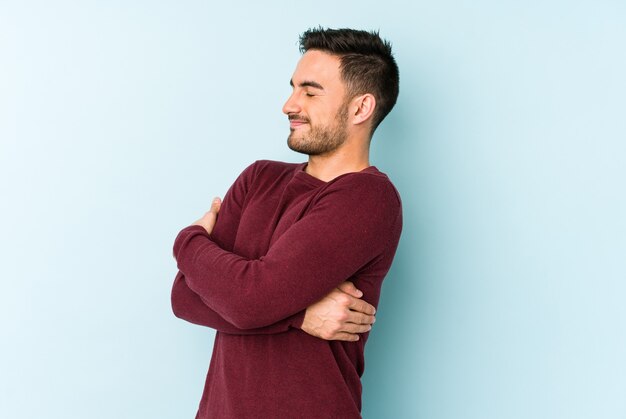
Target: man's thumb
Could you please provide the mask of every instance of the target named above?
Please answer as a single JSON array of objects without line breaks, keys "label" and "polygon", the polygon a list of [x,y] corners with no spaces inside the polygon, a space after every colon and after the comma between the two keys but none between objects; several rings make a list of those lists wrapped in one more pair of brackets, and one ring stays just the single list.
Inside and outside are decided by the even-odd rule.
[{"label": "man's thumb", "polygon": [[215,213],[216,215],[219,211],[221,206],[221,200],[219,197],[215,197],[212,202],[210,211]]},{"label": "man's thumb", "polygon": [[346,281],[341,284],[340,284],[338,288],[343,292],[352,296],[356,298],[361,298],[363,294],[362,293],[361,291],[357,289],[353,283],[349,281]]}]

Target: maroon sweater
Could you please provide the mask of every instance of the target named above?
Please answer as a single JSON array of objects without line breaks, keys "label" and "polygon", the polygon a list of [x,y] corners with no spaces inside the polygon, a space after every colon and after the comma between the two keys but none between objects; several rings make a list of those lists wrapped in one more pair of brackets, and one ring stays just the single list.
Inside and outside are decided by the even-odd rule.
[{"label": "maroon sweater", "polygon": [[306,307],[322,298],[343,281],[350,280],[364,293],[363,299],[377,306],[382,281],[389,269],[400,237],[402,219],[399,195],[387,177],[374,167],[340,176],[327,183],[306,174],[305,165],[260,161],[247,168],[235,182],[224,198],[216,224],[210,236],[201,226],[190,226],[180,232],[173,246],[179,270],[172,292],[172,304],[175,315],[190,322],[217,329],[211,362],[197,418],[359,418],[361,407],[361,377],[364,367],[364,349],[367,333],[357,342],[327,341],[313,337],[300,330]]}]

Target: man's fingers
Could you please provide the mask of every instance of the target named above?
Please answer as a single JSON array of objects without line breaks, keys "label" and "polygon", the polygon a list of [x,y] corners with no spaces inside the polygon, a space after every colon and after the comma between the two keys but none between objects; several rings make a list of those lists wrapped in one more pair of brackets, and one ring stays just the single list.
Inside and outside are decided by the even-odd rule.
[{"label": "man's fingers", "polygon": [[360,337],[359,336],[358,334],[354,334],[345,332],[340,332],[336,334],[335,334],[332,340],[347,341],[358,341]]},{"label": "man's fingers", "polygon": [[220,209],[222,203],[220,198],[216,196],[212,201],[210,209],[198,220],[192,225],[202,226],[207,232],[207,233],[211,234],[212,231],[217,219],[218,213]]},{"label": "man's fingers", "polygon": [[356,287],[353,283],[349,281],[345,281],[338,286],[338,289],[347,294],[352,296],[356,298],[359,298],[363,296],[363,293],[359,290]]},{"label": "man's fingers", "polygon": [[372,329],[371,325],[361,325],[350,323],[346,323],[342,331],[341,332],[337,332],[333,335],[332,340],[353,341],[358,341],[360,337],[359,334],[366,333]]},{"label": "man's fingers", "polygon": [[371,324],[362,324],[346,323],[343,328],[341,332],[349,333],[351,334],[364,333],[369,332],[372,328]]},{"label": "man's fingers", "polygon": [[219,197],[215,197],[212,202],[210,210],[212,213],[216,214],[218,213],[221,206],[221,200]]},{"label": "man's fingers", "polygon": [[364,294],[359,290],[356,287],[351,281],[346,281],[338,286],[338,289],[344,293],[352,297],[348,306],[352,310],[360,312],[371,315],[375,314],[376,310],[374,306],[360,299]]},{"label": "man's fingers", "polygon": [[375,307],[368,303],[360,299],[356,298],[352,299],[348,307],[352,310],[362,313],[370,315],[375,315],[376,311]]},{"label": "man's fingers", "polygon": [[371,315],[367,315],[359,312],[351,311],[350,312],[346,321],[346,323],[351,323],[361,325],[370,325],[374,323],[375,323],[375,317]]}]

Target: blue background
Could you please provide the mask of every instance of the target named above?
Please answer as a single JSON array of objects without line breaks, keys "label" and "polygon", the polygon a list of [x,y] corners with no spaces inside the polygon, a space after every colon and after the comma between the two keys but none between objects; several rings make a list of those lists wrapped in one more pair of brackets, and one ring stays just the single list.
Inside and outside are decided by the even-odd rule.
[{"label": "blue background", "polygon": [[213,331],[181,322],[170,313],[169,294],[175,270],[170,247],[178,230],[201,216],[214,195],[223,195],[240,171],[256,159],[304,160],[286,148],[287,122],[279,110],[291,91],[288,82],[298,59],[297,36],[305,29],[316,25],[376,29],[393,42],[401,73],[400,102],[375,135],[371,162],[390,175],[404,199],[405,227],[394,267],[385,282],[378,319],[367,348],[363,414],[365,418],[491,419],[514,418],[626,418],[626,216],[626,57],[626,5],[620,1],[317,1],[313,3],[176,1],[0,1],[0,334],[0,418],[193,418],[211,353]]}]

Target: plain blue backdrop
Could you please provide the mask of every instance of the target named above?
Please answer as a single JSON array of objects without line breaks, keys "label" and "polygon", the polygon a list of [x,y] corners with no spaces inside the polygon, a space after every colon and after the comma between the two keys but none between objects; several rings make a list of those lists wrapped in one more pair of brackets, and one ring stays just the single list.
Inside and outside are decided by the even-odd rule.
[{"label": "plain blue backdrop", "polygon": [[366,351],[364,418],[487,419],[621,419],[626,418],[626,190],[626,57],[626,6],[622,1],[318,1],[314,3],[178,1],[0,1],[0,418],[35,418],[193,418],[211,354],[213,331],[179,321],[170,313],[169,294],[175,270],[170,248],[178,230],[201,216],[214,195],[223,195],[240,171],[256,159],[304,161],[286,148],[287,122],[280,109],[290,92],[288,81],[299,57],[296,38],[305,29],[316,25],[376,29],[392,41],[401,71],[401,94],[396,108],[375,134],[371,162],[391,176],[404,200],[405,227],[395,264],[384,285],[378,318]]}]

